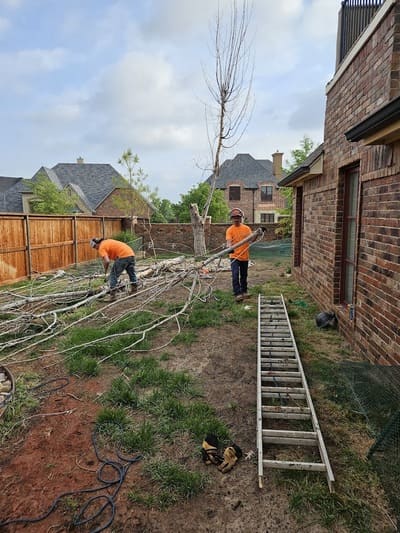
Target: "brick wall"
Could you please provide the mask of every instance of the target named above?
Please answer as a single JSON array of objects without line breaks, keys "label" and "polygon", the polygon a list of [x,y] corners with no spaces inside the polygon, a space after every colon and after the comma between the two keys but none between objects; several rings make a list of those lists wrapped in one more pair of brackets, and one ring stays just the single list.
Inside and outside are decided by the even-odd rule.
[{"label": "brick wall", "polygon": [[375,362],[393,364],[400,364],[400,319],[399,315],[400,289],[400,174],[388,178],[370,181],[363,183],[359,257],[358,266],[356,320],[356,332],[357,342],[362,350],[366,338],[369,345],[368,352],[369,358]]},{"label": "brick wall", "polygon": [[[400,364],[400,320],[399,316],[400,288],[400,142],[389,146],[365,146],[362,142],[352,143],[347,141],[344,133],[399,94],[400,48],[400,1],[398,1],[341,76],[328,87],[325,122],[323,175],[303,182],[303,220],[302,251],[301,264],[293,269],[294,275],[312,295],[323,310],[334,309],[338,316],[340,329],[355,352],[361,354],[373,362],[384,364]],[[342,249],[342,234],[344,169],[355,162],[360,164],[360,189],[358,219],[358,248],[354,291],[354,309],[339,304]],[[294,223],[300,224],[295,212]]]},{"label": "brick wall", "polygon": [[[135,227],[135,234],[143,237],[144,245],[145,249],[147,249],[152,238],[156,252],[167,251],[172,251],[189,254],[193,254],[193,234],[191,225],[174,223],[168,224],[152,224],[151,228],[146,224],[137,223]],[[205,230],[207,250],[211,253],[216,253],[222,249],[226,242],[225,237],[226,230],[230,224],[208,224]],[[267,224],[264,236],[264,240],[271,241],[276,239],[275,231],[277,224]],[[247,224],[254,230],[261,226],[258,224]]]}]

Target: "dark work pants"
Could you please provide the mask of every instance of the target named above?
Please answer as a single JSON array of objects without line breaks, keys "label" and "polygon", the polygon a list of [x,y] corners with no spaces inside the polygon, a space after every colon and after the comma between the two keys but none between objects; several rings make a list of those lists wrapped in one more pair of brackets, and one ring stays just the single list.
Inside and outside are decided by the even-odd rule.
[{"label": "dark work pants", "polygon": [[110,284],[110,288],[112,289],[116,287],[119,277],[125,269],[130,279],[131,284],[136,284],[137,280],[135,270],[135,259],[134,255],[129,257],[116,259],[113,264],[110,274],[109,282]]},{"label": "dark work pants", "polygon": [[235,296],[242,294],[247,293],[247,285],[248,265],[248,261],[242,261],[235,259],[231,259],[232,284],[233,288],[233,292]]}]

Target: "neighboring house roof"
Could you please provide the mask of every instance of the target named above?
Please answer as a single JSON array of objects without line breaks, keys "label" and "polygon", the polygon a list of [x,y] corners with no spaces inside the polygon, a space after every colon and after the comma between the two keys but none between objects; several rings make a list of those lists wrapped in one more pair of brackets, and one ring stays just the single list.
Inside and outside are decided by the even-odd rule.
[{"label": "neighboring house roof", "polygon": [[305,176],[311,173],[312,168],[315,163],[323,156],[324,146],[322,142],[294,171],[286,176],[286,177],[279,181],[278,186],[283,187],[288,186],[301,177]]},{"label": "neighboring house roof", "polygon": [[22,197],[21,192],[23,192],[26,188],[22,177],[10,177],[0,176],[0,212],[23,212],[22,201]]},{"label": "neighboring house roof", "polygon": [[[396,122],[400,121],[400,97],[397,97],[370,115],[365,119],[346,132],[345,135],[348,141],[353,142],[359,141],[373,135]],[[393,137],[394,132],[389,132],[388,130],[387,135],[392,134]]]},{"label": "neighboring house roof", "polygon": [[51,169],[42,166],[32,179],[34,179],[41,173],[45,172],[51,181],[56,184],[59,188],[64,188],[73,184],[73,189],[87,206],[88,206],[93,212],[116,187],[126,187],[127,183],[117,171],[109,164],[73,163],[59,163]]},{"label": "neighboring house roof", "polygon": [[[225,160],[220,169],[220,175],[217,180],[216,187],[219,189],[225,189],[229,183],[236,182],[242,182],[245,188],[254,189],[258,188],[260,182],[267,182],[276,184],[277,180],[272,171],[273,165],[271,161],[267,160],[256,160],[249,154],[237,154],[234,159]],[[213,176],[213,174],[205,181],[210,184]]]},{"label": "neighboring house roof", "polygon": [[85,194],[82,190],[80,186],[74,183],[71,183],[67,186],[81,199],[79,200],[83,201],[85,205],[89,208],[90,208],[90,203]]}]

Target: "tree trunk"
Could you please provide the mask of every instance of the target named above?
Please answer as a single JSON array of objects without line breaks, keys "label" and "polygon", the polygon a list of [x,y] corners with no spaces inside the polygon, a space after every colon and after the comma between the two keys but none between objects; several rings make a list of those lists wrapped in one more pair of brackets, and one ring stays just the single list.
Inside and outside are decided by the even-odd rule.
[{"label": "tree trunk", "polygon": [[190,214],[194,240],[194,253],[195,257],[205,257],[206,255],[205,230],[204,232],[204,219],[200,216],[197,204],[190,204]]}]

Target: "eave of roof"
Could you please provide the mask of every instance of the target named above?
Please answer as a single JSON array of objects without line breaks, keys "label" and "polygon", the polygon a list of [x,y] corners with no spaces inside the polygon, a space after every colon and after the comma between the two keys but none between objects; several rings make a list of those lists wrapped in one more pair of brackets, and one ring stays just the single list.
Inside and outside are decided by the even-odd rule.
[{"label": "eave of roof", "polygon": [[308,176],[310,173],[311,168],[323,154],[324,145],[321,143],[303,162],[300,166],[296,168],[293,172],[287,175],[286,177],[279,181],[278,186],[280,187],[284,187],[292,185],[293,183],[301,178]]},{"label": "eave of roof", "polygon": [[346,139],[351,142],[356,142],[370,136],[396,121],[400,120],[400,97],[399,96],[372,114],[345,133]]}]

